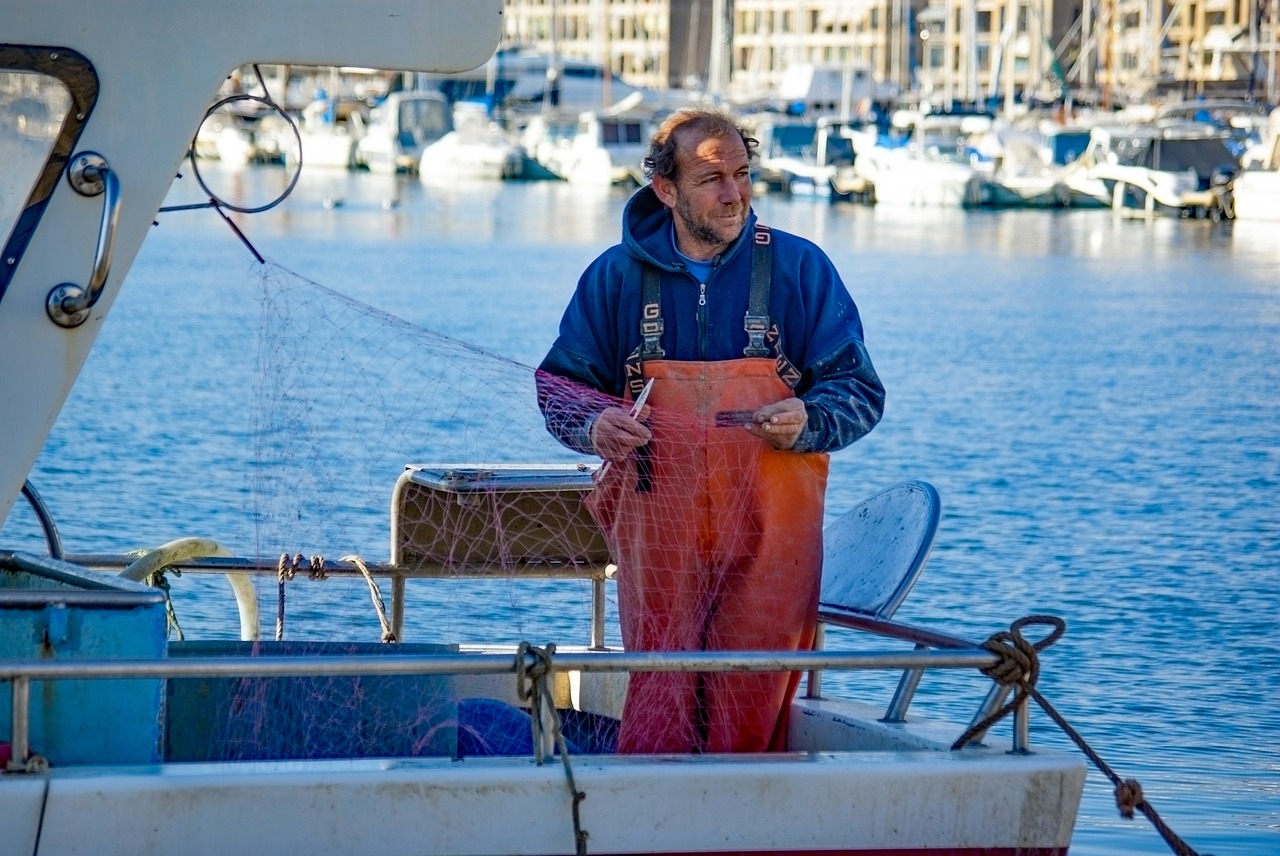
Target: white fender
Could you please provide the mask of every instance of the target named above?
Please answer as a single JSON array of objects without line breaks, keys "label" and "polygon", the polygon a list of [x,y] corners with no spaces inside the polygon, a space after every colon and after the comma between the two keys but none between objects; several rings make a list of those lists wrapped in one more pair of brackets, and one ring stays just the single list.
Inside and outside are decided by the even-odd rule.
[{"label": "white fender", "polygon": [[[149,552],[126,567],[120,574],[122,578],[140,582],[159,569],[191,559],[210,556],[230,557],[235,554],[211,538],[186,537],[169,542]],[[241,573],[225,573],[236,599],[243,641],[257,641],[260,637],[260,618],[255,589],[249,575]]]}]

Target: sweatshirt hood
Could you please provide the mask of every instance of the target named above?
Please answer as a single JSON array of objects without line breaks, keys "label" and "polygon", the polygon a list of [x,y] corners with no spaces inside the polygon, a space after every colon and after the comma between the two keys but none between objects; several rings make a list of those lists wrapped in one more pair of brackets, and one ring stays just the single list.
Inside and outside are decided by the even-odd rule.
[{"label": "sweatshirt hood", "polygon": [[[677,271],[685,269],[675,250],[672,234],[672,216],[670,212],[657,196],[651,185],[645,185],[633,194],[624,208],[622,243],[628,254],[637,259],[667,271]],[[727,251],[720,256],[721,262],[736,255],[748,241],[757,219],[753,209],[748,212],[747,221],[741,233]]]}]

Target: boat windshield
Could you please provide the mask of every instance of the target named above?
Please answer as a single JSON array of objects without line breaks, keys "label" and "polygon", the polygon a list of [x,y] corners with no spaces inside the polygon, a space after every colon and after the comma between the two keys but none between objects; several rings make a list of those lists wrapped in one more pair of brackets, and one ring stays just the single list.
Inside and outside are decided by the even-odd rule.
[{"label": "boat windshield", "polygon": [[1071,132],[1063,132],[1053,136],[1051,146],[1053,162],[1058,165],[1066,165],[1075,161],[1087,148],[1089,140],[1089,131],[1073,131]]},{"label": "boat windshield", "polygon": [[837,134],[833,134],[827,137],[825,145],[825,163],[834,165],[854,163],[855,155],[852,139]]},{"label": "boat windshield", "polygon": [[967,160],[967,136],[960,123],[949,123],[919,128],[915,144],[920,152],[926,159],[944,161]]},{"label": "boat windshield", "polygon": [[1121,164],[1148,168],[1168,172],[1181,172],[1193,169],[1199,177],[1209,177],[1215,170],[1236,166],[1236,161],[1221,138],[1209,136],[1189,139],[1164,139],[1141,136],[1121,137],[1115,141],[1113,148]]},{"label": "boat windshield", "polygon": [[399,132],[409,147],[440,138],[450,131],[450,115],[446,101],[433,99],[409,99],[401,102],[399,106]]},{"label": "boat windshield", "polygon": [[0,234],[7,243],[49,159],[71,105],[71,97],[65,85],[57,79],[37,72],[0,70]]},{"label": "boat windshield", "polygon": [[625,122],[602,122],[602,140],[604,144],[636,144],[644,142],[643,123],[636,121],[629,121]]},{"label": "boat windshield", "polygon": [[775,128],[772,137],[769,153],[771,157],[797,157],[801,158],[811,155],[814,150],[814,142],[817,129],[812,125],[797,125],[780,126]]}]

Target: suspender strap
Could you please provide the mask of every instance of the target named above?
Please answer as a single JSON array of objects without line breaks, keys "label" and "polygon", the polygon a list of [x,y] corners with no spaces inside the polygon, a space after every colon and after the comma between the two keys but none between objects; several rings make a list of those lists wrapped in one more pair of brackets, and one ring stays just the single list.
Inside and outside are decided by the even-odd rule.
[{"label": "suspender strap", "polygon": [[645,383],[643,364],[645,360],[662,359],[665,355],[661,343],[664,326],[660,311],[661,290],[660,283],[661,272],[654,266],[642,263],[642,307],[640,323],[641,343],[626,359],[624,380],[633,400],[640,394]]},{"label": "suspender strap", "polygon": [[660,271],[652,265],[642,264],[643,269],[642,292],[642,316],[640,325],[642,340],[640,360],[661,359],[665,354],[661,346],[661,340],[664,328],[664,323],[660,313],[661,292],[660,281]]},{"label": "suspender strap", "polygon": [[768,310],[771,281],[772,250],[771,235],[768,227],[756,224],[752,252],[750,293],[744,326],[749,342],[743,352],[746,357],[765,357],[770,355],[765,341],[770,321]]}]

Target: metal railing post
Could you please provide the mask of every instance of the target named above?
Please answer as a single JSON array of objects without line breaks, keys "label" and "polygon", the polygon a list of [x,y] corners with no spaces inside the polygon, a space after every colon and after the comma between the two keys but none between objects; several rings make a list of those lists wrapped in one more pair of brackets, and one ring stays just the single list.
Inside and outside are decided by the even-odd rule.
[{"label": "metal railing post", "polygon": [[1022,700],[1017,706],[1014,712],[1014,724],[1011,754],[1027,755],[1034,754],[1030,747],[1029,730],[1030,708],[1030,696],[1024,696]]},{"label": "metal railing post", "polygon": [[397,642],[404,642],[404,623],[406,584],[405,576],[394,573],[391,577],[391,626]]},{"label": "metal railing post", "polygon": [[[884,716],[880,721],[888,723],[901,723],[906,722],[906,713],[923,676],[923,669],[906,669],[901,678]],[[915,651],[928,650],[928,646],[923,644],[916,644]]]},{"label": "metal railing post", "polygon": [[7,766],[10,771],[26,771],[30,752],[30,678],[16,675],[11,681],[12,693],[12,720],[10,736],[10,759]]},{"label": "metal railing post", "polygon": [[[819,668],[808,671],[805,699],[822,699],[821,690],[822,672]],[[816,629],[813,650],[823,650],[825,643],[825,622],[818,621]]]},{"label": "metal railing post", "polygon": [[592,616],[590,632],[590,649],[595,650],[603,650],[605,646],[606,596],[605,576],[601,574],[592,578]]}]

